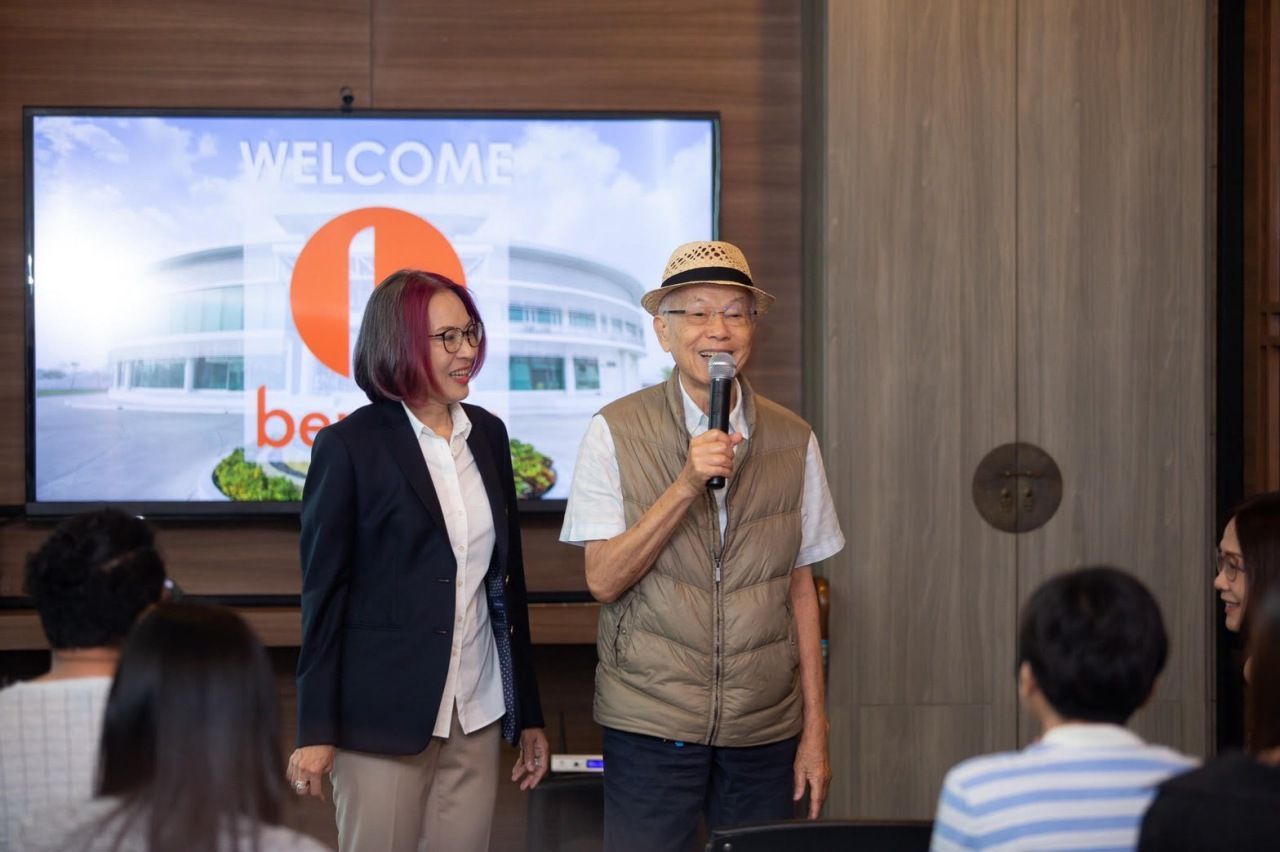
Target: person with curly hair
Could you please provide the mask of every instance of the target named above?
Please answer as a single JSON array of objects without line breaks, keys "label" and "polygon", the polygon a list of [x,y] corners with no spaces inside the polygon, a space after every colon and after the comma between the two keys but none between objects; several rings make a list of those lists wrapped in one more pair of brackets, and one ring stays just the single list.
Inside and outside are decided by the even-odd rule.
[{"label": "person with curly hair", "polygon": [[125,637],[141,613],[161,599],[166,579],[164,563],[156,549],[153,535],[145,521],[116,510],[107,509],[78,515],[64,521],[26,562],[25,587],[34,604],[51,649],[51,668],[44,676],[0,690],[0,850],[14,849],[18,823],[31,809],[88,799],[92,795],[98,743],[106,700]]}]

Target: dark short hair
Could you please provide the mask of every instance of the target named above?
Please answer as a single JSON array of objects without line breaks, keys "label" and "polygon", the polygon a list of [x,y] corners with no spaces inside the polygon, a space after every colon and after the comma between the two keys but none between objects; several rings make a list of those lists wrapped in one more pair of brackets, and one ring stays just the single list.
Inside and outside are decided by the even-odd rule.
[{"label": "dark short hair", "polygon": [[155,548],[153,534],[146,522],[118,510],[106,509],[73,516],[60,524],[37,551],[28,556],[25,573],[25,592],[32,597],[49,644],[55,649],[119,646],[142,611],[160,599],[166,575],[163,560]]},{"label": "dark short hair", "polygon": [[1022,611],[1018,640],[1018,660],[1029,664],[1038,686],[1056,713],[1065,719],[1122,724],[1148,699],[1167,659],[1168,641],[1158,604],[1146,586],[1127,573],[1111,567],[1101,566],[1080,569],[1051,578],[1036,589]]},{"label": "dark short hair", "polygon": [[1245,747],[1253,755],[1280,747],[1280,589],[1273,589],[1257,603],[1254,622],[1247,645],[1250,663],[1249,685],[1245,697]]},{"label": "dark short hair", "polygon": [[260,642],[241,618],[230,610],[206,605],[164,603],[143,617],[125,644],[105,712],[101,742],[99,795],[117,797],[122,804],[107,816],[102,830],[110,837],[113,819],[120,818],[116,832],[139,827],[149,838],[149,849],[217,850],[235,828],[282,822],[284,788],[279,716],[270,661]]},{"label": "dark short hair", "polygon": [[[440,388],[430,369],[431,353],[429,302],[440,292],[453,292],[461,300],[472,323],[482,322],[474,301],[466,288],[439,274],[409,269],[404,269],[391,274],[375,288],[365,309],[354,352],[354,376],[357,384],[373,402],[389,400],[416,402],[424,400],[430,391],[440,393]],[[474,359],[473,374],[478,373],[487,353],[487,340],[482,338]]]},{"label": "dark short hair", "polygon": [[1255,605],[1261,606],[1271,588],[1280,585],[1280,492],[1269,492],[1252,497],[1241,504],[1232,515],[1239,544],[1248,585],[1242,632],[1247,637],[1254,617]]}]

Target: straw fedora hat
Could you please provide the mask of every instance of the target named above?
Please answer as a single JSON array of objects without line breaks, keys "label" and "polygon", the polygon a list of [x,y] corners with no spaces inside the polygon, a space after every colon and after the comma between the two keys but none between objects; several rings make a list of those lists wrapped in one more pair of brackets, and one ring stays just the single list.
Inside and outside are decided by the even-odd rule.
[{"label": "straw fedora hat", "polygon": [[755,296],[755,309],[760,314],[767,313],[775,299],[754,284],[748,264],[741,250],[728,242],[714,241],[698,241],[680,245],[671,255],[664,270],[662,285],[645,293],[641,300],[642,307],[652,315],[657,315],[659,302],[668,294],[685,286],[708,284],[734,286],[751,291]]}]

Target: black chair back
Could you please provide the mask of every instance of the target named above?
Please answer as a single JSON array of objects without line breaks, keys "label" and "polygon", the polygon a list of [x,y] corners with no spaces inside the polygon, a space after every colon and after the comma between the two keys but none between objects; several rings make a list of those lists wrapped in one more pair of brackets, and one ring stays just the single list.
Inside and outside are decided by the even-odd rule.
[{"label": "black chair back", "polygon": [[718,829],[712,833],[706,848],[707,852],[832,852],[928,852],[932,830],[932,822],[888,822],[821,820],[813,821],[788,820]]}]

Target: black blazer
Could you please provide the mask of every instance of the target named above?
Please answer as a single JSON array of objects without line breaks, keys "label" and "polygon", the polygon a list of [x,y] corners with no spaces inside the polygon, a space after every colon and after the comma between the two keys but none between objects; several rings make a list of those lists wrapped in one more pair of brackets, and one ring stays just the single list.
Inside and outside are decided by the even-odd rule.
[{"label": "black blazer", "polygon": [[[302,639],[297,672],[299,745],[330,744],[344,749],[387,754],[417,754],[430,742],[449,664],[455,611],[456,563],[441,510],[420,446],[401,403],[384,401],[362,407],[316,434],[301,513]],[[501,420],[480,408],[462,405],[473,426],[467,441],[482,477],[493,513],[496,541],[485,582],[490,618],[498,647],[507,712],[502,721],[504,737],[513,743],[522,729],[544,726],[532,664],[520,534],[507,432]]]}]

